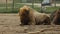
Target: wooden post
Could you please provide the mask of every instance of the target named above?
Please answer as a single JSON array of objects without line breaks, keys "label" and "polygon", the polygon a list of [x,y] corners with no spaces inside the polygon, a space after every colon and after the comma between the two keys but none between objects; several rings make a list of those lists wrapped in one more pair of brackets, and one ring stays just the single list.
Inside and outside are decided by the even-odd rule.
[{"label": "wooden post", "polygon": [[14,11],[14,0],[13,0],[12,5],[12,11]]},{"label": "wooden post", "polygon": [[56,0],[54,0],[54,7],[56,7]]},{"label": "wooden post", "polygon": [[32,0],[32,8],[34,8],[34,0]]},{"label": "wooden post", "polygon": [[41,1],[41,14],[43,12],[42,9],[42,0]]},{"label": "wooden post", "polygon": [[7,6],[7,0],[6,1],[6,12],[8,7]]}]

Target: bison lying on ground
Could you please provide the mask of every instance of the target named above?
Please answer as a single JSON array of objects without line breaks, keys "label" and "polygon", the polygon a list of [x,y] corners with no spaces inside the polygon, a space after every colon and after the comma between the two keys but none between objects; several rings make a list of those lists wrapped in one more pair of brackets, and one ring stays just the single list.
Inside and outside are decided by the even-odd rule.
[{"label": "bison lying on ground", "polygon": [[40,13],[33,9],[28,6],[23,6],[22,8],[21,6],[19,13],[21,24],[22,25],[49,25],[50,24],[50,20],[49,16],[44,13]]},{"label": "bison lying on ground", "polygon": [[56,12],[54,13],[54,17],[52,23],[56,25],[60,25],[60,9],[56,10]]}]

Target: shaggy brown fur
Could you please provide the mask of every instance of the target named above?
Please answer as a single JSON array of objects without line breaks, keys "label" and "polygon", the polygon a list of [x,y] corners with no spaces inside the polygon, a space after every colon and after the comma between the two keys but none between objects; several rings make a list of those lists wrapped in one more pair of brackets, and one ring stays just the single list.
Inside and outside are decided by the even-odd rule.
[{"label": "shaggy brown fur", "polygon": [[50,19],[48,15],[44,13],[36,13],[35,17],[36,15],[35,19],[36,21],[36,25],[50,25],[51,23]]},{"label": "shaggy brown fur", "polygon": [[19,14],[20,16],[21,24],[24,25],[36,25],[34,24],[38,25],[43,24],[48,24],[46,25],[50,24],[50,20],[49,16],[48,16],[44,13],[40,13],[35,10],[34,10],[31,8],[27,6],[22,6],[24,7],[20,8]]},{"label": "shaggy brown fur", "polygon": [[20,9],[19,13],[20,17],[20,20],[22,25],[32,25],[33,24],[34,26],[35,22],[35,19],[33,14],[33,10],[32,12],[29,7],[25,6],[21,8]]},{"label": "shaggy brown fur", "polygon": [[54,18],[52,22],[57,25],[60,25],[60,9],[58,10],[57,10],[54,16]]}]

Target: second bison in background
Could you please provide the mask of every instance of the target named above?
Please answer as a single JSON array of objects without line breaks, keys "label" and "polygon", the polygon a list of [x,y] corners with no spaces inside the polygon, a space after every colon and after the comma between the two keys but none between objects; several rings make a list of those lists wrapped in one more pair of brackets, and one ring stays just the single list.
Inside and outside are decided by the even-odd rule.
[{"label": "second bison in background", "polygon": [[52,23],[56,25],[60,25],[60,9],[59,9],[57,10],[56,10],[53,16],[55,16],[53,18]]},{"label": "second bison in background", "polygon": [[50,17],[46,14],[44,13],[40,13],[33,9],[28,6],[23,6],[22,8],[21,6],[19,13],[21,24],[22,25],[48,25],[52,22],[50,22]]}]

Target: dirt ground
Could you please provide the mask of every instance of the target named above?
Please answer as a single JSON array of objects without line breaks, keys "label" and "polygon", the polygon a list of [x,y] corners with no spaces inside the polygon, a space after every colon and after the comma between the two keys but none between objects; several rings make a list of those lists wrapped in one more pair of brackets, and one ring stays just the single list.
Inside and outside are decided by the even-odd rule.
[{"label": "dirt ground", "polygon": [[60,26],[58,25],[34,25],[36,26],[30,25],[20,26],[20,24],[19,26],[20,22],[18,14],[0,14],[0,34],[33,34],[31,33],[36,34],[60,34]]}]

